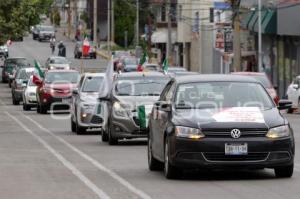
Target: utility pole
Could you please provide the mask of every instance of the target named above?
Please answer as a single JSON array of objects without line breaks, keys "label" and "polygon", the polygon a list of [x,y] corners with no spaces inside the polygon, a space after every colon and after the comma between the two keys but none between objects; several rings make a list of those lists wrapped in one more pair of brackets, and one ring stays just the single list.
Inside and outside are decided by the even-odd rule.
[{"label": "utility pole", "polygon": [[262,60],[262,12],[261,14],[262,7],[261,0],[258,0],[258,71],[261,71],[263,67]]},{"label": "utility pole", "polygon": [[71,12],[70,3],[68,6],[68,38],[70,38],[71,32]]},{"label": "utility pole", "polygon": [[111,40],[114,44],[115,40],[115,21],[114,6],[114,0],[112,0],[111,3],[111,32],[112,30],[111,35]]},{"label": "utility pole", "polygon": [[107,0],[108,5],[107,20],[108,18],[107,23],[107,41],[109,56],[111,53],[111,15],[110,17],[111,9],[111,0]]},{"label": "utility pole", "polygon": [[231,0],[232,9],[233,15],[234,36],[233,41],[233,50],[234,54],[233,61],[233,66],[235,71],[241,71],[241,50],[240,31],[240,17],[239,13],[240,1],[242,0]]},{"label": "utility pole", "polygon": [[168,35],[167,45],[166,58],[169,60],[169,64],[170,63],[172,48],[172,30],[171,13],[171,2],[170,0],[166,0],[167,15],[168,25],[168,32],[167,36]]},{"label": "utility pole", "polygon": [[97,18],[97,10],[98,12],[97,5],[97,0],[94,0],[93,3],[94,8],[93,11],[93,40],[94,44],[98,44],[97,41],[98,43],[97,34],[97,23],[98,25]]},{"label": "utility pole", "polygon": [[139,44],[139,0],[136,0],[136,46],[140,45]]}]

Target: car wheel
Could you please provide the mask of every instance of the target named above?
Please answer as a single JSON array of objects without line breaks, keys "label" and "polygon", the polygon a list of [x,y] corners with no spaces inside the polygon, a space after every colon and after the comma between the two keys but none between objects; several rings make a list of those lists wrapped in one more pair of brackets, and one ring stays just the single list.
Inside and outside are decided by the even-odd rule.
[{"label": "car wheel", "polygon": [[76,130],[75,128],[76,132],[77,135],[83,134],[87,131],[86,130],[83,126],[82,128],[76,121]]},{"label": "car wheel", "polygon": [[287,108],[287,113],[290,114],[291,114],[295,111],[294,110],[293,108],[289,108],[288,110]]},{"label": "car wheel", "polygon": [[294,168],[294,164],[291,165],[282,167],[279,167],[274,169],[276,177],[279,178],[288,178],[292,177]]},{"label": "car wheel", "polygon": [[79,54],[77,54],[77,58],[80,59],[81,59],[81,55]]},{"label": "car wheel", "polygon": [[23,110],[25,111],[29,111],[30,110],[30,106],[28,106],[24,101],[23,106]]},{"label": "car wheel", "polygon": [[9,82],[8,85],[9,83],[9,88],[11,88],[11,81],[9,81]]},{"label": "car wheel", "polygon": [[13,105],[19,105],[20,102],[19,101],[15,99],[14,95],[12,95],[12,99]]},{"label": "car wheel", "polygon": [[43,114],[47,114],[47,107],[43,105],[40,105],[40,113]]},{"label": "car wheel", "polygon": [[118,139],[114,137],[113,138],[114,130],[113,125],[109,125],[108,136],[108,141],[109,145],[117,145],[118,143]]},{"label": "car wheel", "polygon": [[108,140],[108,136],[106,131],[102,129],[101,136],[102,142],[107,142]]},{"label": "car wheel", "polygon": [[40,105],[38,103],[37,106],[36,112],[40,114]]},{"label": "car wheel", "polygon": [[76,124],[73,120],[71,116],[71,130],[72,132],[76,132]]},{"label": "car wheel", "polygon": [[167,179],[173,179],[177,178],[180,172],[180,170],[175,167],[174,166],[170,164],[169,157],[170,157],[169,150],[169,142],[168,138],[166,138],[164,150],[164,174]]},{"label": "car wheel", "polygon": [[152,150],[151,140],[151,136],[149,134],[148,143],[148,166],[150,171],[159,171],[163,169],[163,165],[162,162],[159,161],[153,157]]}]

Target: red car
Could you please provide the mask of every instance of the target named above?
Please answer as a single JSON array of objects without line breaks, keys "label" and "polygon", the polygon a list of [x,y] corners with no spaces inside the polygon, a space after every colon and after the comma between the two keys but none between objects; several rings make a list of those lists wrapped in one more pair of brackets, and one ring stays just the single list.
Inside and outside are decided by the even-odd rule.
[{"label": "red car", "polygon": [[46,114],[49,109],[53,110],[57,108],[69,109],[71,103],[72,97],[72,92],[74,88],[76,88],[77,84],[79,80],[80,76],[79,72],[72,70],[52,70],[46,72],[43,81],[35,80],[34,82],[37,86],[37,112],[42,114]]},{"label": "red car", "polygon": [[257,80],[262,83],[262,84],[265,88],[276,104],[278,106],[279,98],[276,91],[273,86],[271,82],[265,73],[255,72],[234,72],[231,74],[236,75],[251,76]]}]

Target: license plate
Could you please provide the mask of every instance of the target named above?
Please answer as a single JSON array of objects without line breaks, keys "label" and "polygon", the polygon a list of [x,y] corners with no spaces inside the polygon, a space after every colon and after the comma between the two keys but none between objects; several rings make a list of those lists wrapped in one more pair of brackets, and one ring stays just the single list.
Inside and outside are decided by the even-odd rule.
[{"label": "license plate", "polygon": [[70,104],[71,102],[71,98],[64,98],[66,99],[62,99],[62,103]]},{"label": "license plate", "polygon": [[247,155],[248,153],[248,147],[247,143],[241,144],[230,144],[226,143],[225,146],[225,155]]}]

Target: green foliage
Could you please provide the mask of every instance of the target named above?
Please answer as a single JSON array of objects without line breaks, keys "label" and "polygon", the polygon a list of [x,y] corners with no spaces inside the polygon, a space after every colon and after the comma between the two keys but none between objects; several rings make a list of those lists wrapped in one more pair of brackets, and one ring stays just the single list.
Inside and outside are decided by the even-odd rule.
[{"label": "green foliage", "polygon": [[40,23],[40,18],[38,17],[42,14],[47,14],[51,5],[54,0],[1,0],[0,3],[0,44],[4,43],[9,39],[14,39],[24,36],[25,32],[29,30],[30,26],[36,25],[36,24]]},{"label": "green foliage", "polygon": [[60,23],[61,19],[60,14],[58,8],[56,8],[52,10],[50,15],[50,19],[51,23],[55,25],[56,26],[60,26]]}]

